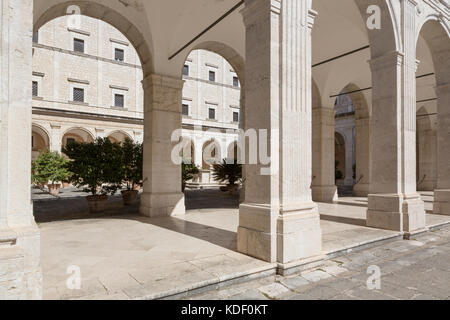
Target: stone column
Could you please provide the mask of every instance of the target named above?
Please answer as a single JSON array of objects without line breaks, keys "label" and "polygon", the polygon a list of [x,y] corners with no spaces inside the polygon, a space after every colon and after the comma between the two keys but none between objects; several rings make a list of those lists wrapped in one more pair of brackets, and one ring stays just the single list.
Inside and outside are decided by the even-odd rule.
[{"label": "stone column", "polygon": [[171,142],[172,134],[175,130],[181,130],[182,126],[181,104],[182,98],[183,80],[156,74],[152,74],[143,80],[144,94],[144,190],[141,200],[141,206],[140,211],[142,215],[152,217],[181,215],[185,214],[184,194],[182,193],[181,166],[176,164],[172,160],[172,151],[176,144]]},{"label": "stone column", "polygon": [[355,125],[356,133],[355,137],[356,145],[355,149],[356,157],[356,184],[354,187],[354,196],[361,197],[367,197],[369,193],[370,183],[370,139],[370,121],[369,117],[364,119],[357,119]]},{"label": "stone column", "polygon": [[42,280],[40,264],[40,233],[34,220],[30,192],[32,113],[32,96],[31,92],[32,74],[32,42],[33,0],[0,0],[0,108],[0,209],[0,299],[40,299],[42,295]]},{"label": "stone column", "polygon": [[271,262],[279,262],[282,269],[285,264],[321,254],[321,237],[320,220],[316,204],[312,201],[311,188],[312,165],[311,151],[312,145],[311,128],[312,124],[311,105],[311,31],[315,13],[309,9],[307,1],[287,0],[248,0],[243,12],[246,29],[246,87],[245,130],[268,130],[268,138],[260,138],[259,145],[264,144],[267,140],[270,163],[266,164],[260,158],[257,164],[248,164],[247,157],[245,168],[246,178],[245,201],[240,207],[240,217],[238,233],[238,251]]},{"label": "stone column", "polygon": [[334,202],[338,200],[338,194],[335,182],[335,113],[333,108],[328,108],[320,107],[312,109],[312,119],[313,123],[312,128],[312,138],[313,142],[312,147],[312,171],[313,175],[312,188],[312,197],[315,202]]},{"label": "stone column", "polygon": [[446,215],[450,215],[450,107],[450,83],[437,85],[436,92],[438,99],[438,118],[437,141],[437,188],[435,191],[434,213]]},{"label": "stone column", "polygon": [[370,61],[372,72],[373,94],[373,102],[371,152],[371,182],[367,218],[367,226],[406,232],[406,234],[423,229],[426,227],[424,204],[416,189],[416,74],[417,64],[415,52],[415,36],[414,21],[416,13],[416,2],[408,0],[403,0],[402,5],[403,46],[404,52],[391,52]]}]

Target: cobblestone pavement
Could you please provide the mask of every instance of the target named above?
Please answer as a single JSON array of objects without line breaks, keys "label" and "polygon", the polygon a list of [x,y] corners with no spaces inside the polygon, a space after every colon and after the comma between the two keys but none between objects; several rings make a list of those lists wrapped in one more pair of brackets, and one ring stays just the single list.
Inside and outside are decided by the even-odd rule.
[{"label": "cobblestone pavement", "polygon": [[[214,300],[218,299],[233,300],[323,300],[327,299],[338,300],[395,300],[399,299],[416,300],[443,299],[448,300],[450,296],[450,227],[445,227],[416,237],[410,241],[400,240],[357,252],[351,252],[326,262],[323,266],[300,274],[286,277],[276,276],[236,285],[190,297],[188,299]],[[380,289],[369,290],[367,284],[369,277],[374,275],[367,270],[372,266],[377,266],[381,272]]]}]

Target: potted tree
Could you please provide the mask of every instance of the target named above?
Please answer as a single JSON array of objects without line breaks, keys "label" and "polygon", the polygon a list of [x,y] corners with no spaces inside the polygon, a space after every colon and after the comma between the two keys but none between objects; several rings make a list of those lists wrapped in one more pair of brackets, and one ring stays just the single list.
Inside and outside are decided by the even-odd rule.
[{"label": "potted tree", "polygon": [[234,194],[238,189],[238,184],[242,177],[242,165],[237,163],[237,160],[235,160],[231,163],[225,159],[222,163],[218,163],[213,165],[213,176],[216,181],[220,183],[227,183],[227,189],[230,193]]},{"label": "potted tree", "polygon": [[123,181],[126,185],[126,190],[121,191],[124,205],[127,206],[132,204],[136,202],[138,198],[140,187],[142,183],[143,177],[143,145],[140,143],[134,143],[131,139],[127,138],[122,144],[122,171]]},{"label": "potted tree", "polygon": [[68,167],[70,172],[72,172],[71,181],[76,187],[85,189],[83,190],[92,194],[86,197],[89,205],[89,209],[90,213],[99,213],[105,210],[108,194],[114,194],[120,189],[121,181],[121,164],[122,158],[120,145],[113,143],[107,138],[99,138],[91,143],[80,143],[76,142],[68,144],[63,151],[70,159]]},{"label": "potted tree", "polygon": [[39,186],[43,185],[48,184],[49,193],[55,196],[57,196],[60,192],[61,185],[60,182],[68,178],[69,174],[69,171],[67,166],[68,162],[62,155],[57,152],[53,152],[46,150],[45,152],[41,153],[37,159],[32,163],[32,179],[35,184]]},{"label": "potted tree", "polygon": [[186,183],[194,178],[194,174],[195,175],[199,174],[200,171],[198,167],[193,164],[190,160],[183,160],[182,165],[182,192],[184,192],[186,187]]}]

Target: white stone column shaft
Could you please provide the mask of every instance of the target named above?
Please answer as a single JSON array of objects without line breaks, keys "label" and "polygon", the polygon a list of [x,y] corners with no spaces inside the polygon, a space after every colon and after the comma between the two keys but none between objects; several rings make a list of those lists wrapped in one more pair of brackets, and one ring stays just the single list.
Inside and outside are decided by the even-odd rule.
[{"label": "white stone column shaft", "polygon": [[40,265],[40,234],[34,220],[30,193],[32,114],[32,96],[31,92],[32,74],[32,42],[33,0],[0,0],[0,141],[0,275],[0,299],[38,299],[42,297],[42,279]]},{"label": "white stone column shaft", "polygon": [[311,150],[312,132],[311,97],[311,30],[315,13],[309,10],[308,1],[286,0],[248,0],[243,14],[246,26],[246,88],[245,129],[268,130],[268,147],[271,162],[267,165],[261,162],[245,165],[246,180],[245,201],[240,207],[240,220],[238,234],[238,251],[268,261],[284,264],[321,254],[321,239],[320,220],[316,204],[312,201],[311,188],[312,165]]},{"label": "white stone column shaft", "polygon": [[181,105],[183,84],[182,80],[160,75],[152,74],[143,80],[144,94],[144,192],[141,199],[141,214],[149,217],[181,215],[185,213],[184,195],[181,191],[182,187],[181,176],[181,166],[174,163],[171,156],[174,145],[171,141],[172,133],[176,130],[181,130],[182,124]]},{"label": "white stone column shaft", "polygon": [[313,123],[312,128],[312,138],[313,142],[312,147],[312,170],[313,174],[312,189],[312,197],[315,202],[334,202],[338,200],[338,194],[335,182],[335,114],[334,109],[330,108],[319,107],[312,110],[312,119]]},{"label": "white stone column shaft", "polygon": [[424,229],[426,224],[425,217],[424,204],[416,190],[416,73],[417,65],[415,51],[415,28],[416,2],[409,0],[401,1],[404,53],[392,52],[371,60],[373,91],[372,132],[371,147],[371,193],[369,197],[369,206],[367,214],[367,226],[399,231],[410,232]]}]

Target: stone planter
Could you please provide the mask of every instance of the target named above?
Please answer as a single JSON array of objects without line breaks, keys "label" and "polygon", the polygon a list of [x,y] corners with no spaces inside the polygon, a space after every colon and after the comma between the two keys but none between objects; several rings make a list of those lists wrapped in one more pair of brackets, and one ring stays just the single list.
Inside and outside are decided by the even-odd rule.
[{"label": "stone planter", "polygon": [[89,210],[90,213],[100,213],[104,212],[108,198],[108,196],[106,195],[97,195],[93,196],[90,196],[86,197],[86,198],[88,202]]},{"label": "stone planter", "polygon": [[68,182],[62,182],[62,188],[65,189],[70,187],[70,183]]},{"label": "stone planter", "polygon": [[123,204],[126,206],[129,206],[135,203],[136,203],[137,199],[138,199],[139,191],[135,190],[123,190],[125,191],[121,191],[123,200]]},{"label": "stone planter", "polygon": [[61,184],[48,184],[49,193],[54,196],[58,196],[58,195],[60,192]]}]

